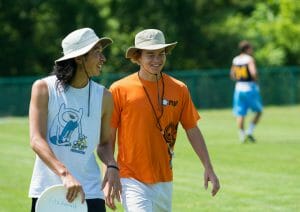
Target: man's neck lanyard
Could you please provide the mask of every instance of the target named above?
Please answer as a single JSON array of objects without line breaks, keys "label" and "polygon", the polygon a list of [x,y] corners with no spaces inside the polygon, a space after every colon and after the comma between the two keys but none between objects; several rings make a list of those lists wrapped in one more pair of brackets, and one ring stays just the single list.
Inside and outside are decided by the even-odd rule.
[{"label": "man's neck lanyard", "polygon": [[145,91],[146,96],[156,120],[156,126],[160,131],[168,147],[168,153],[170,157],[170,168],[172,168],[172,157],[174,156],[174,152],[171,147],[169,143],[165,140],[164,135],[164,131],[160,123],[160,119],[162,118],[164,111],[163,103],[164,91],[165,87],[163,75],[161,73],[162,85],[162,94],[160,99],[159,84],[158,79],[156,80],[157,84],[158,98],[158,103],[160,111],[160,115],[157,115],[153,104],[150,98],[150,96],[140,77],[139,73],[138,71],[138,76],[141,83],[143,87],[144,93]]}]

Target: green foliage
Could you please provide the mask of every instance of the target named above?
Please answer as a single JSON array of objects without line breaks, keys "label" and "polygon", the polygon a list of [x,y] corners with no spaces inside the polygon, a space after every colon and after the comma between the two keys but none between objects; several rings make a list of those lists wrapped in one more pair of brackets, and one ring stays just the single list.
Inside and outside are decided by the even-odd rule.
[{"label": "green foliage", "polygon": [[30,75],[46,74],[51,72],[54,60],[61,56],[61,39],[71,31],[77,28],[82,27],[89,26],[93,28],[98,32],[105,32],[106,22],[102,18],[98,12],[102,6],[92,1],[66,0],[68,1],[52,0],[45,1],[31,0],[26,1],[0,1],[0,7],[1,11],[0,20],[1,25],[3,25],[3,29],[0,33],[1,52],[0,55],[0,76],[7,76]]},{"label": "green foliage", "polygon": [[177,47],[168,58],[166,70],[178,70],[212,68],[226,68],[230,66],[232,58],[237,52],[237,43],[243,39],[247,39],[253,43],[255,48],[255,57],[259,66],[291,66],[300,64],[300,42],[298,38],[300,34],[300,1],[287,0],[162,0],[158,2],[153,0],[146,0],[142,2],[135,0],[89,0],[85,1],[73,0],[22,0],[8,1],[0,0],[0,23],[2,27],[0,34],[0,76],[41,75],[45,75],[51,71],[54,60],[61,56],[61,40],[69,32],[80,27],[91,27],[100,35],[113,37],[114,44],[104,52],[109,59],[103,72],[134,72],[138,67],[124,58],[125,50],[134,43],[134,35],[139,31],[146,28],[159,28],[165,33],[167,42],[178,41]]}]

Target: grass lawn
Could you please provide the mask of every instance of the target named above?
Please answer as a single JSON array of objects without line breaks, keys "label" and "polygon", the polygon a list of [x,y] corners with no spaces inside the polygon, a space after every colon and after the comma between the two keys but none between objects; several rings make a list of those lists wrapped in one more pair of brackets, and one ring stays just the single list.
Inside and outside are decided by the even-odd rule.
[{"label": "grass lawn", "polygon": [[[206,141],[215,170],[219,177],[221,184],[221,189],[216,197],[211,197],[210,190],[204,190],[203,181],[203,168],[192,149],[182,129],[178,133],[175,149],[174,168],[174,180],[173,211],[257,211],[300,211],[300,125],[299,116],[300,110],[299,106],[271,107],[266,107],[262,119],[255,132],[257,143],[239,144],[237,130],[234,117],[229,109],[219,110],[200,110],[202,118],[199,124]],[[2,170],[0,174],[0,212],[11,212],[30,211],[31,200],[27,197],[29,184],[34,161],[34,154],[29,146],[28,125],[28,118],[0,118],[0,166]],[[122,211],[120,204],[117,211]]]}]

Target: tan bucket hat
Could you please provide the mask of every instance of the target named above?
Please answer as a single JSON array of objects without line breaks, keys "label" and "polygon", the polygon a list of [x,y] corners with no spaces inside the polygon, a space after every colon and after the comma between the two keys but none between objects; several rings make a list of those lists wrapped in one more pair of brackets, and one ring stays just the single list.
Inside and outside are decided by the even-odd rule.
[{"label": "tan bucket hat", "polygon": [[109,45],[113,42],[111,38],[107,37],[105,37],[99,38],[96,34],[93,29],[89,28],[82,28],[74,31],[70,33],[62,40],[63,56],[55,61],[55,63],[61,61],[65,60],[86,54],[89,51],[99,42],[101,43],[103,49]]},{"label": "tan bucket hat", "polygon": [[154,29],[146,29],[136,34],[135,39],[135,46],[129,47],[126,52],[126,58],[131,58],[135,51],[139,50],[156,50],[165,48],[166,49],[166,53],[168,53],[176,46],[177,42],[166,44],[164,35],[160,30]]}]

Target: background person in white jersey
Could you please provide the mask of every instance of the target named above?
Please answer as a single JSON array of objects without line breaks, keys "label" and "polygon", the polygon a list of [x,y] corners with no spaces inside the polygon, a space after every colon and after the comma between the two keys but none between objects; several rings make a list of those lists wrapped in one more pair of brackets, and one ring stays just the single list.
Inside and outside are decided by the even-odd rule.
[{"label": "background person in white jersey", "polygon": [[[258,76],[254,58],[252,57],[253,49],[251,45],[248,41],[240,41],[239,46],[240,54],[233,59],[230,75],[232,79],[236,81],[233,102],[233,111],[237,118],[237,123],[239,131],[240,141],[244,142],[248,140],[255,143],[255,138],[253,137],[253,133],[254,129],[258,122],[261,116],[263,108],[260,95],[259,90],[257,83]],[[245,118],[247,114],[249,108],[255,113],[253,118],[250,123],[246,132],[245,131]]]},{"label": "background person in white jersey", "polygon": [[[108,199],[119,198],[121,187],[117,165],[113,155],[112,148],[109,141],[110,137],[110,121],[113,108],[113,102],[111,94],[107,89],[91,80],[91,77],[99,75],[102,67],[106,60],[102,50],[113,42],[107,37],[99,38],[91,28],[82,28],[72,32],[63,39],[62,44],[64,56],[56,60],[53,70],[53,75],[36,81],[32,87],[29,114],[30,136],[30,143],[33,150],[36,154],[36,158],[30,188],[29,195],[32,199],[32,211],[34,211],[36,202],[44,190],[55,184],[63,184],[67,190],[66,198],[70,203],[80,194],[82,202],[87,201],[88,211],[105,211],[105,198],[101,188],[105,186],[109,187]],[[101,172],[94,155],[95,148],[102,162],[108,167],[101,186]],[[114,204],[109,207],[115,208]]]}]

